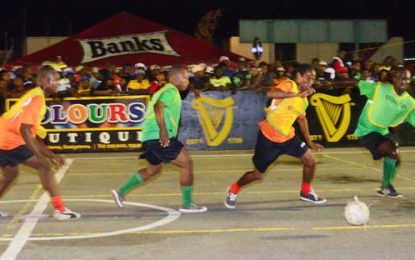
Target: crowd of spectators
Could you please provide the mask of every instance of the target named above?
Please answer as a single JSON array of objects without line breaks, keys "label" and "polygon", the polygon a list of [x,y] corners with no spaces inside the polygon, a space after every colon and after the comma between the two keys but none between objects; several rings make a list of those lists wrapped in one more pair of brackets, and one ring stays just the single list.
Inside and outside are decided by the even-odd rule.
[{"label": "crowd of spectators", "polygon": [[[57,92],[59,97],[99,96],[152,94],[162,87],[167,81],[167,73],[170,67],[162,67],[155,64],[148,66],[142,63],[126,64],[121,67],[111,64],[101,68],[80,65],[75,67],[69,67],[58,57],[56,61],[50,62],[44,62],[55,68],[58,80],[58,88]],[[230,90],[234,92],[240,90],[252,89],[257,90],[265,89],[273,86],[283,79],[292,78],[292,73],[295,67],[295,63],[282,64],[279,60],[270,65],[264,62],[256,63],[242,58],[237,61],[230,61],[228,57],[221,56],[216,64],[200,64],[189,66],[190,78],[190,88],[197,96],[201,91],[214,90]],[[310,61],[316,72],[316,82],[315,86],[316,90],[334,88],[338,86],[345,88],[341,83],[346,82],[351,78],[370,81],[388,81],[390,72],[400,66],[399,61],[391,56],[386,57],[381,65],[370,60],[362,61],[347,57],[347,53],[343,50],[339,50],[336,56],[329,62],[316,58]],[[0,73],[0,106],[4,108],[4,98],[19,98],[26,90],[36,86],[36,72],[32,66],[16,66],[8,70],[2,69]]]}]

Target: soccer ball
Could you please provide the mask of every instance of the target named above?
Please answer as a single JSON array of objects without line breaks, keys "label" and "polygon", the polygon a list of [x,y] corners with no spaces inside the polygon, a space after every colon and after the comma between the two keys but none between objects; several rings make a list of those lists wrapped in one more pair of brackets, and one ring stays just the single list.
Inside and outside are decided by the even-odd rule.
[{"label": "soccer ball", "polygon": [[370,212],[368,206],[363,202],[359,201],[358,197],[354,195],[354,201],[349,201],[345,208],[344,214],[347,222],[352,225],[366,225],[369,220],[370,214]]}]

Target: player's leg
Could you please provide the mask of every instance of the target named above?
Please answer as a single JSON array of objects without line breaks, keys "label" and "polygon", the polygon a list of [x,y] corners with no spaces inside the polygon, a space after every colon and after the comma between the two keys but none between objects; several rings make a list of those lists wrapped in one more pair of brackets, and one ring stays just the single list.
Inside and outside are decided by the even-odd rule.
[{"label": "player's leg", "polygon": [[315,192],[311,186],[311,183],[313,179],[315,172],[316,165],[316,161],[310,150],[308,149],[306,153],[302,156],[301,155],[300,159],[303,165],[303,177],[301,187],[300,195],[300,199],[306,201],[311,202],[315,204],[322,204],[326,203],[327,200],[319,197]]},{"label": "player's leg", "polygon": [[38,173],[41,183],[42,187],[49,193],[51,200],[51,205],[55,208],[55,212],[53,216],[55,220],[62,221],[70,220],[79,219],[81,215],[66,208],[65,209],[64,203],[62,199],[59,185],[56,180],[50,167],[44,165],[40,162],[36,156],[33,156],[23,162],[23,164],[34,169],[38,171]]},{"label": "player's leg", "polygon": [[232,209],[236,208],[236,203],[237,197],[242,187],[243,187],[250,183],[260,180],[264,179],[264,174],[269,166],[276,160],[283,151],[283,146],[279,144],[273,142],[269,140],[259,131],[254,153],[252,160],[254,165],[254,169],[245,173],[245,174],[240,177],[238,181],[232,184],[229,188],[224,203],[225,207]]},{"label": "player's leg", "polygon": [[321,204],[326,203],[326,199],[320,198],[314,191],[311,186],[311,183],[313,179],[315,172],[316,165],[316,161],[313,155],[310,150],[305,143],[296,136],[286,143],[286,148],[285,153],[289,155],[294,157],[299,158],[303,165],[303,177],[301,186],[300,197],[301,200],[310,202],[316,204]]},{"label": "player's leg", "polygon": [[374,160],[379,160],[384,157],[383,178],[380,189],[376,192],[380,196],[394,198],[402,197],[402,195],[397,192],[392,185],[392,182],[397,172],[397,168],[400,162],[398,149],[398,145],[388,136],[384,136],[375,132],[373,132],[365,136],[359,138],[359,143],[370,151],[372,155]]},{"label": "player's leg", "polygon": [[18,166],[6,166],[2,168],[2,175],[0,179],[0,199],[18,174],[19,168],[18,170]]},{"label": "player's leg", "polygon": [[143,151],[144,151],[140,158],[144,158],[148,161],[149,165],[145,168],[134,172],[130,178],[117,190],[111,190],[115,202],[118,207],[123,207],[123,203],[125,199],[127,193],[141,185],[146,181],[160,172],[163,166],[163,155],[168,148],[163,148],[160,144],[159,140],[149,140],[142,143]]},{"label": "player's leg", "polygon": [[151,164],[151,163],[145,168],[138,171],[135,171],[127,181],[117,190],[112,190],[112,194],[115,202],[118,207],[123,207],[124,205],[123,203],[125,199],[126,194],[127,194],[132,190],[143,184],[146,181],[152,177],[156,175],[161,171],[163,165],[160,161],[158,164]]},{"label": "player's leg", "polygon": [[[6,191],[15,178],[18,174],[18,166],[4,166],[2,169],[2,174],[0,180],[0,199],[4,193],[5,194]],[[4,218],[9,216],[9,213],[4,211],[0,211],[0,218]]]},{"label": "player's leg", "polygon": [[[204,212],[208,209],[206,207],[195,204],[192,197],[193,191],[193,182],[194,178],[193,171],[193,163],[191,158],[187,150],[182,146],[180,152],[175,159],[171,161],[172,164],[178,166],[180,169],[180,183],[182,195],[182,201],[183,207],[178,210],[184,213],[195,213]],[[171,143],[170,145],[175,145]]]},{"label": "player's leg", "polygon": [[391,139],[380,144],[377,149],[378,153],[384,158],[383,165],[383,178],[380,190],[378,190],[378,195],[391,198],[399,198],[403,196],[397,192],[393,186],[392,183],[396,175],[398,167],[400,163],[400,157],[397,144],[395,144]]}]

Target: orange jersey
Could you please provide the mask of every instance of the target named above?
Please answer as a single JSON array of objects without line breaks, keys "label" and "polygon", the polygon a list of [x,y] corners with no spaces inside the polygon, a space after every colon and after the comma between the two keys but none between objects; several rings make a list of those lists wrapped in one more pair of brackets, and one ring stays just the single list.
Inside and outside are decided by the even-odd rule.
[{"label": "orange jersey", "polygon": [[38,131],[44,131],[44,128],[40,125],[46,111],[45,98],[42,90],[38,87],[29,91],[24,95],[6,112],[0,117],[0,150],[11,150],[25,144],[25,142],[20,132],[20,128],[22,124],[27,124],[32,126],[32,135],[34,138],[37,134],[44,138],[45,134]]},{"label": "orange jersey", "polygon": [[[258,124],[265,137],[274,142],[279,143],[285,142],[291,139],[295,136],[295,130],[293,125],[297,118],[305,118],[305,112],[308,106],[308,102],[307,98],[297,97],[291,97],[293,98],[273,99],[271,105],[267,109],[265,120],[262,121]],[[300,93],[297,84],[291,80],[284,80],[274,87],[282,91]]]}]

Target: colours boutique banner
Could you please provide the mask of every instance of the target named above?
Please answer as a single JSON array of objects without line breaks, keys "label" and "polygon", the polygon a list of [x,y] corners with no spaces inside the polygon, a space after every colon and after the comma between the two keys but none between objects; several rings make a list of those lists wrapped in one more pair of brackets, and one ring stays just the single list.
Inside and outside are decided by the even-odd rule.
[{"label": "colours boutique banner", "polygon": [[[58,152],[99,151],[104,151],[137,150],[141,148],[140,135],[142,129],[145,116],[145,112],[149,101],[149,96],[130,96],[126,97],[98,97],[76,98],[67,98],[62,101],[47,100],[47,111],[42,123],[48,133],[45,141],[51,149]],[[13,99],[7,99],[6,110],[16,101]]]}]

